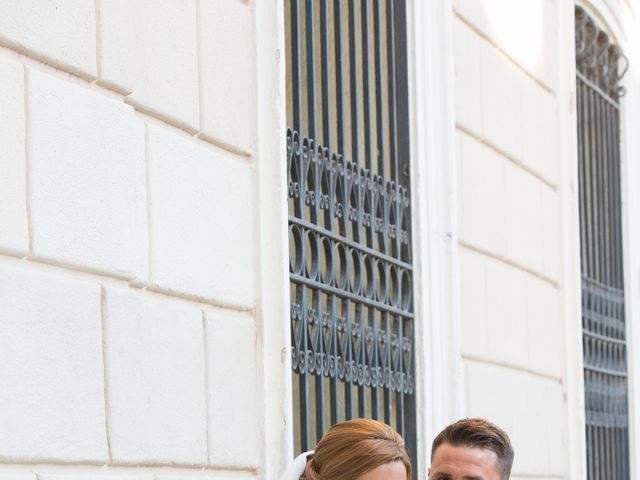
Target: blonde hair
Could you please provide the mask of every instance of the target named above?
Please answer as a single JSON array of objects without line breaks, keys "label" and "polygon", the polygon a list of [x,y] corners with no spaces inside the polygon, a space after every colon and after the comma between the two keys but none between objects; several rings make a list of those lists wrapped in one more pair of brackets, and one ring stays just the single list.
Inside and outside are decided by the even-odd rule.
[{"label": "blonde hair", "polygon": [[327,431],[318,444],[313,455],[307,463],[304,473],[299,479],[304,480],[355,480],[362,475],[384,464],[396,461],[401,461],[405,467],[407,474],[407,480],[411,479],[411,464],[402,437],[390,426],[378,421],[369,419],[355,419],[336,424]]}]

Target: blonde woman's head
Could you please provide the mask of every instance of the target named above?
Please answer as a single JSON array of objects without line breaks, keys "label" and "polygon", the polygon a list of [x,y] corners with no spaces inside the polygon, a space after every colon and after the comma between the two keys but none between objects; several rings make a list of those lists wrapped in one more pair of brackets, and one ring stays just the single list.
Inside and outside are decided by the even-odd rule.
[{"label": "blonde woman's head", "polygon": [[366,480],[380,478],[396,478],[400,477],[404,480],[411,480],[411,464],[402,437],[391,427],[379,421],[368,419],[355,419],[336,424],[327,431],[318,444],[312,457],[308,462],[301,480]]}]

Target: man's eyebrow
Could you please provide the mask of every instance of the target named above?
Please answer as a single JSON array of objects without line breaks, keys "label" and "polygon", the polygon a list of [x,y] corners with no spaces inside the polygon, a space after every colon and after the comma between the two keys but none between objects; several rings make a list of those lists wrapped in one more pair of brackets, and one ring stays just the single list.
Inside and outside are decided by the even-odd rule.
[{"label": "man's eyebrow", "polygon": [[438,477],[442,477],[447,479],[451,479],[452,477],[450,474],[443,472],[436,471],[433,475],[433,476]]},{"label": "man's eyebrow", "polygon": [[[434,476],[438,478],[452,479],[453,477],[449,473],[436,471],[433,475]],[[464,475],[463,480],[485,480],[485,478],[484,477],[472,476],[465,476]]]}]

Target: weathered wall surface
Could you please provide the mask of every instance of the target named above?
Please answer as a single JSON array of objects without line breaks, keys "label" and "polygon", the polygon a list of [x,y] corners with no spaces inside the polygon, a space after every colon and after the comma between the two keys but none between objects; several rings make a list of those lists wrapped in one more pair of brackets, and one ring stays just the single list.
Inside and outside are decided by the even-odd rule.
[{"label": "weathered wall surface", "polygon": [[260,475],[262,432],[256,302],[259,281],[256,153],[257,137],[257,68],[253,3],[236,0],[217,2],[191,0],[152,2],[57,0],[48,2],[15,0],[0,3],[0,318],[0,478],[145,478],[172,479],[192,477],[252,479]]},{"label": "weathered wall surface", "polygon": [[510,433],[516,449],[514,477],[561,478],[567,476],[567,405],[564,389],[566,362],[564,345],[565,331],[562,273],[563,263],[561,161],[571,161],[562,157],[559,140],[559,117],[568,114],[568,100],[558,92],[558,6],[553,0],[516,2],[459,0],[454,2],[454,46],[458,181],[458,207],[461,316],[461,342],[464,370],[465,414],[487,418],[505,427]]}]

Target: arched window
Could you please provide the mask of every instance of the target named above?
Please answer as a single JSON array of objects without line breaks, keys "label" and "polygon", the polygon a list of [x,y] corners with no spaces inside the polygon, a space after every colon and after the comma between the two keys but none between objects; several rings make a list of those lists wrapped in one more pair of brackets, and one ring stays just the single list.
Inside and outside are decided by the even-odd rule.
[{"label": "arched window", "polygon": [[576,7],[576,46],[579,188],[582,286],[582,310],[588,480],[620,480],[629,478],[628,400],[627,392],[627,356],[624,297],[620,175],[620,98],[623,92],[620,82],[626,68],[626,59],[620,49],[586,12],[582,7]]}]

